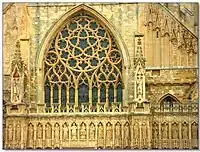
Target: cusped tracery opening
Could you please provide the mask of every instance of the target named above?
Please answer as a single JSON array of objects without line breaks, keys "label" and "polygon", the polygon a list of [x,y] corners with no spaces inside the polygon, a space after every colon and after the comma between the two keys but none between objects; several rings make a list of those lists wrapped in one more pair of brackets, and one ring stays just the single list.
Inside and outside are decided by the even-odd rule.
[{"label": "cusped tracery opening", "polygon": [[90,103],[94,106],[98,103],[104,102],[102,103],[122,102],[122,89],[123,84],[122,77],[122,54],[114,38],[105,25],[101,23],[94,17],[87,12],[81,11],[69,19],[62,27],[58,33],[56,33],[50,44],[49,49],[45,53],[44,65],[45,85],[44,84],[46,106],[50,107],[53,105],[58,105],[64,108],[68,104],[77,102],[79,105],[83,103]]}]

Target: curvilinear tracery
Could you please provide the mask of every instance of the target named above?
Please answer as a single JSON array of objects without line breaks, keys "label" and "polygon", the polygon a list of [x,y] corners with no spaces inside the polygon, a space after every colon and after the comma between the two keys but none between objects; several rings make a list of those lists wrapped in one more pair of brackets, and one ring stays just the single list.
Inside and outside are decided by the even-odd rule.
[{"label": "curvilinear tracery", "polygon": [[[56,35],[52,41],[50,46],[45,56],[45,99],[47,107],[52,105],[50,103],[61,103],[61,107],[65,107],[67,103],[74,103],[77,99],[79,104],[85,102],[90,102],[94,105],[98,102],[105,102],[109,103],[114,102],[122,102],[122,55],[113,37],[104,26],[88,14],[83,12],[81,12],[69,20]],[[77,90],[78,92],[78,100],[75,96]],[[88,94],[92,94],[90,99]],[[100,97],[98,100],[98,95]]]}]

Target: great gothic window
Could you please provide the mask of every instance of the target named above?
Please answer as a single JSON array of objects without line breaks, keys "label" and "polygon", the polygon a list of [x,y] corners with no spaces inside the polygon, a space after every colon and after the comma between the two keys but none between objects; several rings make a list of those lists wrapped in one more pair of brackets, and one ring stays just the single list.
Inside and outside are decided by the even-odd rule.
[{"label": "great gothic window", "polygon": [[51,107],[54,103],[62,106],[60,107],[65,107],[69,103],[73,103],[78,102],[79,106],[82,103],[92,103],[93,107],[98,102],[105,102],[109,103],[116,102],[122,102],[122,91],[123,87],[122,76],[122,54],[116,43],[114,38],[104,25],[93,17],[86,13],[80,12],[65,23],[61,29],[52,40],[48,49],[45,54],[44,65],[45,71],[44,69],[45,83],[44,87],[45,93],[45,102],[47,107]]}]

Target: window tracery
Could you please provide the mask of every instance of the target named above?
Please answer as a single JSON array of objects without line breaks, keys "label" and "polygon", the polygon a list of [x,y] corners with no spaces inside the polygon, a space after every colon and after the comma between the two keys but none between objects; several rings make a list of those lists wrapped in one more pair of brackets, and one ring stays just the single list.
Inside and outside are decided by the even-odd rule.
[{"label": "window tracery", "polygon": [[[122,91],[123,87],[122,76],[122,54],[117,45],[114,38],[103,24],[85,12],[80,12],[70,19],[55,36],[52,40],[48,49],[45,53],[44,66],[45,86],[44,84],[46,106],[50,108],[52,104],[59,104],[63,107],[65,107],[67,103],[75,103],[75,99],[80,104],[90,102],[93,106],[98,102],[122,102]],[[78,94],[78,97],[75,95]]]}]

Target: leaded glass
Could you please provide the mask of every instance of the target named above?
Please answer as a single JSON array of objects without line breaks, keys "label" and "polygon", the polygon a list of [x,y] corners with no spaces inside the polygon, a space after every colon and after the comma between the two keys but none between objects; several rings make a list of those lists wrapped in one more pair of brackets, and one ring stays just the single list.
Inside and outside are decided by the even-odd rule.
[{"label": "leaded glass", "polygon": [[104,84],[102,84],[100,91],[100,102],[106,102],[106,88]]},{"label": "leaded glass", "polygon": [[123,92],[122,93],[123,89],[122,91],[122,85],[120,83],[117,87],[117,102],[122,102],[122,98]]},{"label": "leaded glass", "polygon": [[58,85],[56,83],[53,88],[53,101],[54,103],[58,103]]},{"label": "leaded glass", "polygon": [[[85,12],[79,12],[66,21],[57,33],[55,33],[55,36],[50,43],[49,49],[45,53],[44,65],[45,84],[45,101],[50,107],[50,99],[53,98],[53,103],[59,103],[63,106],[66,106],[67,103],[75,103],[75,100],[80,103],[85,102],[89,102],[90,99],[92,103],[102,102],[106,102],[106,97],[109,102],[114,102],[115,97],[117,102],[122,102],[122,83],[123,85],[122,76],[122,54],[114,38],[106,26],[101,23],[93,17]],[[91,90],[92,96],[91,100],[89,97],[89,90]],[[53,92],[51,98],[51,87]],[[98,101],[98,96],[100,97],[100,101]],[[74,97],[76,93],[78,96]],[[69,95],[69,98],[66,96]],[[94,84],[96,85],[89,85]]]},{"label": "leaded glass", "polygon": [[67,89],[66,91],[66,87],[63,83],[61,90],[61,107],[65,107],[66,105],[66,100],[67,94],[66,93]]},{"label": "leaded glass", "polygon": [[114,88],[112,84],[110,84],[109,89],[108,93],[109,91],[109,97],[108,98],[110,103],[113,102],[114,102]]}]

